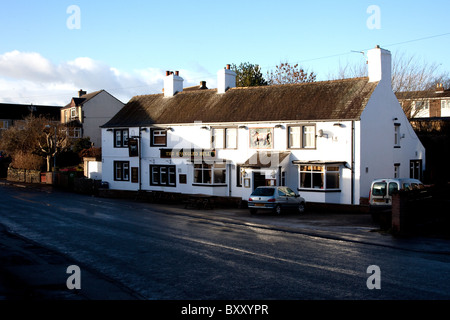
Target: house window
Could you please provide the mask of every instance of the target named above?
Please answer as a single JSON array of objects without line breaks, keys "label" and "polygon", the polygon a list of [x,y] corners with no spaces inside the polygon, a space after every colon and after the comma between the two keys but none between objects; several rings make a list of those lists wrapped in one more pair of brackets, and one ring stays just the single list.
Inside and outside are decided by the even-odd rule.
[{"label": "house window", "polygon": [[400,165],[401,164],[398,163],[394,164],[394,178],[400,178]]},{"label": "house window", "polygon": [[293,149],[300,148],[310,149],[311,148],[315,148],[316,135],[315,132],[315,125],[305,125],[303,126],[290,126],[288,129],[288,147]]},{"label": "house window", "polygon": [[151,146],[167,146],[167,130],[163,129],[151,129]]},{"label": "house window", "polygon": [[70,109],[71,113],[71,119],[73,120],[77,118],[78,116],[78,114],[77,107],[73,107]]},{"label": "house window", "polygon": [[413,101],[412,104],[411,113],[411,117],[414,118],[424,117],[428,117],[430,116],[429,109],[429,101]]},{"label": "house window", "polygon": [[150,179],[150,185],[155,186],[164,186],[175,187],[176,185],[176,166],[172,165],[150,165],[150,170],[151,174]]},{"label": "house window", "polygon": [[311,165],[300,165],[300,188],[309,189],[339,189],[340,185],[340,170],[339,166],[333,166]]},{"label": "house window", "polygon": [[118,148],[127,147],[128,147],[128,143],[129,133],[128,129],[117,129],[115,130],[114,131],[114,147]]},{"label": "house window", "polygon": [[0,130],[4,130],[8,129],[8,122],[7,120],[3,120],[1,121],[0,122]]},{"label": "house window", "polygon": [[441,117],[449,117],[450,115],[450,100],[441,100]]},{"label": "house window", "polygon": [[231,149],[236,149],[237,147],[237,129],[235,128],[214,128],[212,134],[212,147],[218,149],[224,149],[222,148]]},{"label": "house window", "polygon": [[226,184],[226,163],[216,163],[212,165],[204,163],[202,164],[194,164],[194,184],[203,184],[207,185],[220,184]]},{"label": "house window", "polygon": [[114,161],[114,180],[117,181],[129,181],[130,177],[129,172],[130,174],[129,163],[128,161]]},{"label": "house window", "polygon": [[400,124],[394,124],[394,147],[400,147],[400,138],[401,140],[400,131]]}]

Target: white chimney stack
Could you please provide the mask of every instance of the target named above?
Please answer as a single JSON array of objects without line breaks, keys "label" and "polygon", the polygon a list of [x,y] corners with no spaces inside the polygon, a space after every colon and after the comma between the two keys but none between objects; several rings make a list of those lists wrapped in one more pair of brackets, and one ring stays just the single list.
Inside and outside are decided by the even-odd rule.
[{"label": "white chimney stack", "polygon": [[369,50],[367,54],[368,56],[368,70],[369,82],[377,82],[379,81],[388,84],[391,88],[391,54],[389,50],[381,49],[378,45],[373,49]]},{"label": "white chimney stack", "polygon": [[217,74],[218,77],[217,86],[218,93],[225,93],[227,90],[236,86],[236,72],[232,71],[229,64],[227,64],[226,68],[222,69],[224,70],[219,70]]},{"label": "white chimney stack", "polygon": [[183,80],[184,79],[179,76],[179,71],[175,71],[175,73],[171,71],[166,71],[166,76],[164,79],[164,96],[167,97],[171,97],[175,95],[176,93],[184,91],[183,90]]}]

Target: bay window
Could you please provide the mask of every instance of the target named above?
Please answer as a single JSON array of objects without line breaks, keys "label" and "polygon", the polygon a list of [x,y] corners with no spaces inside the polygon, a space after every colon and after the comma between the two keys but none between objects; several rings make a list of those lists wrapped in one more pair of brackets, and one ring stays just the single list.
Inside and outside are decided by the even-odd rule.
[{"label": "bay window", "polygon": [[300,188],[307,189],[322,189],[326,190],[333,189],[340,189],[340,166],[314,165],[300,165]]}]

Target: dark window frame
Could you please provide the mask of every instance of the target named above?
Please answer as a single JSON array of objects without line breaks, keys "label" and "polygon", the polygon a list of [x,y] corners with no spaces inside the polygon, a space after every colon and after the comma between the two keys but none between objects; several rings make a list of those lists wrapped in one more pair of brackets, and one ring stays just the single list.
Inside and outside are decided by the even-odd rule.
[{"label": "dark window frame", "polygon": [[[295,124],[287,126],[287,148],[289,149],[300,150],[316,150],[317,148],[317,135],[316,124]],[[314,129],[314,134],[313,132],[314,140],[314,146],[310,147],[306,147],[305,138],[305,127],[313,127]],[[299,147],[292,147],[291,132],[291,128],[300,128],[299,139],[301,141],[298,141]]]},{"label": "dark window frame", "polygon": [[[130,162],[128,161],[114,161],[113,165],[114,175],[114,181],[130,181]],[[121,169],[120,170],[120,175],[118,174],[118,169]],[[119,168],[118,168],[118,164],[121,167]],[[127,165],[127,169],[126,167]]]},{"label": "dark window frame", "polygon": [[[114,148],[128,148],[129,131],[128,127],[127,129],[114,129],[114,133],[113,144]],[[118,143],[117,135],[118,131],[120,134],[120,143]],[[126,135],[123,133],[126,132]]]},{"label": "dark window frame", "polygon": [[[149,167],[149,174],[150,184],[151,186],[174,187],[178,186],[176,181],[177,179],[176,166],[174,165],[155,165],[151,164]],[[154,179],[154,173],[158,175],[158,180]],[[155,173],[154,169],[156,170]],[[161,179],[164,178],[164,180]]]},{"label": "dark window frame", "polygon": [[[150,146],[153,147],[166,147],[167,145],[167,129],[157,128],[152,128],[150,131]],[[155,132],[164,132],[164,135],[160,135],[157,137],[164,137],[164,143],[155,143]]]}]

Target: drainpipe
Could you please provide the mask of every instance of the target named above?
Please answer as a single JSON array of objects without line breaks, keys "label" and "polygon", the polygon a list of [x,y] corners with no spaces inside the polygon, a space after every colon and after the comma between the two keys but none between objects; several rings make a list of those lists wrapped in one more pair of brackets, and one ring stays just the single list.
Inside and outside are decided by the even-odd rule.
[{"label": "drainpipe", "polygon": [[141,180],[141,146],[141,132],[142,128],[140,126],[139,128],[139,133],[138,150],[138,158],[139,164],[138,162],[139,170],[139,177],[138,175],[139,183],[139,189],[138,191],[140,194],[141,190],[142,183]]},{"label": "drainpipe", "polygon": [[352,120],[351,127],[351,205],[354,205],[354,188],[355,172],[354,168],[355,164],[355,122],[356,121]]},{"label": "drainpipe", "polygon": [[227,163],[227,168],[229,184],[228,191],[228,197],[231,197],[232,193],[232,165],[231,163]]}]

